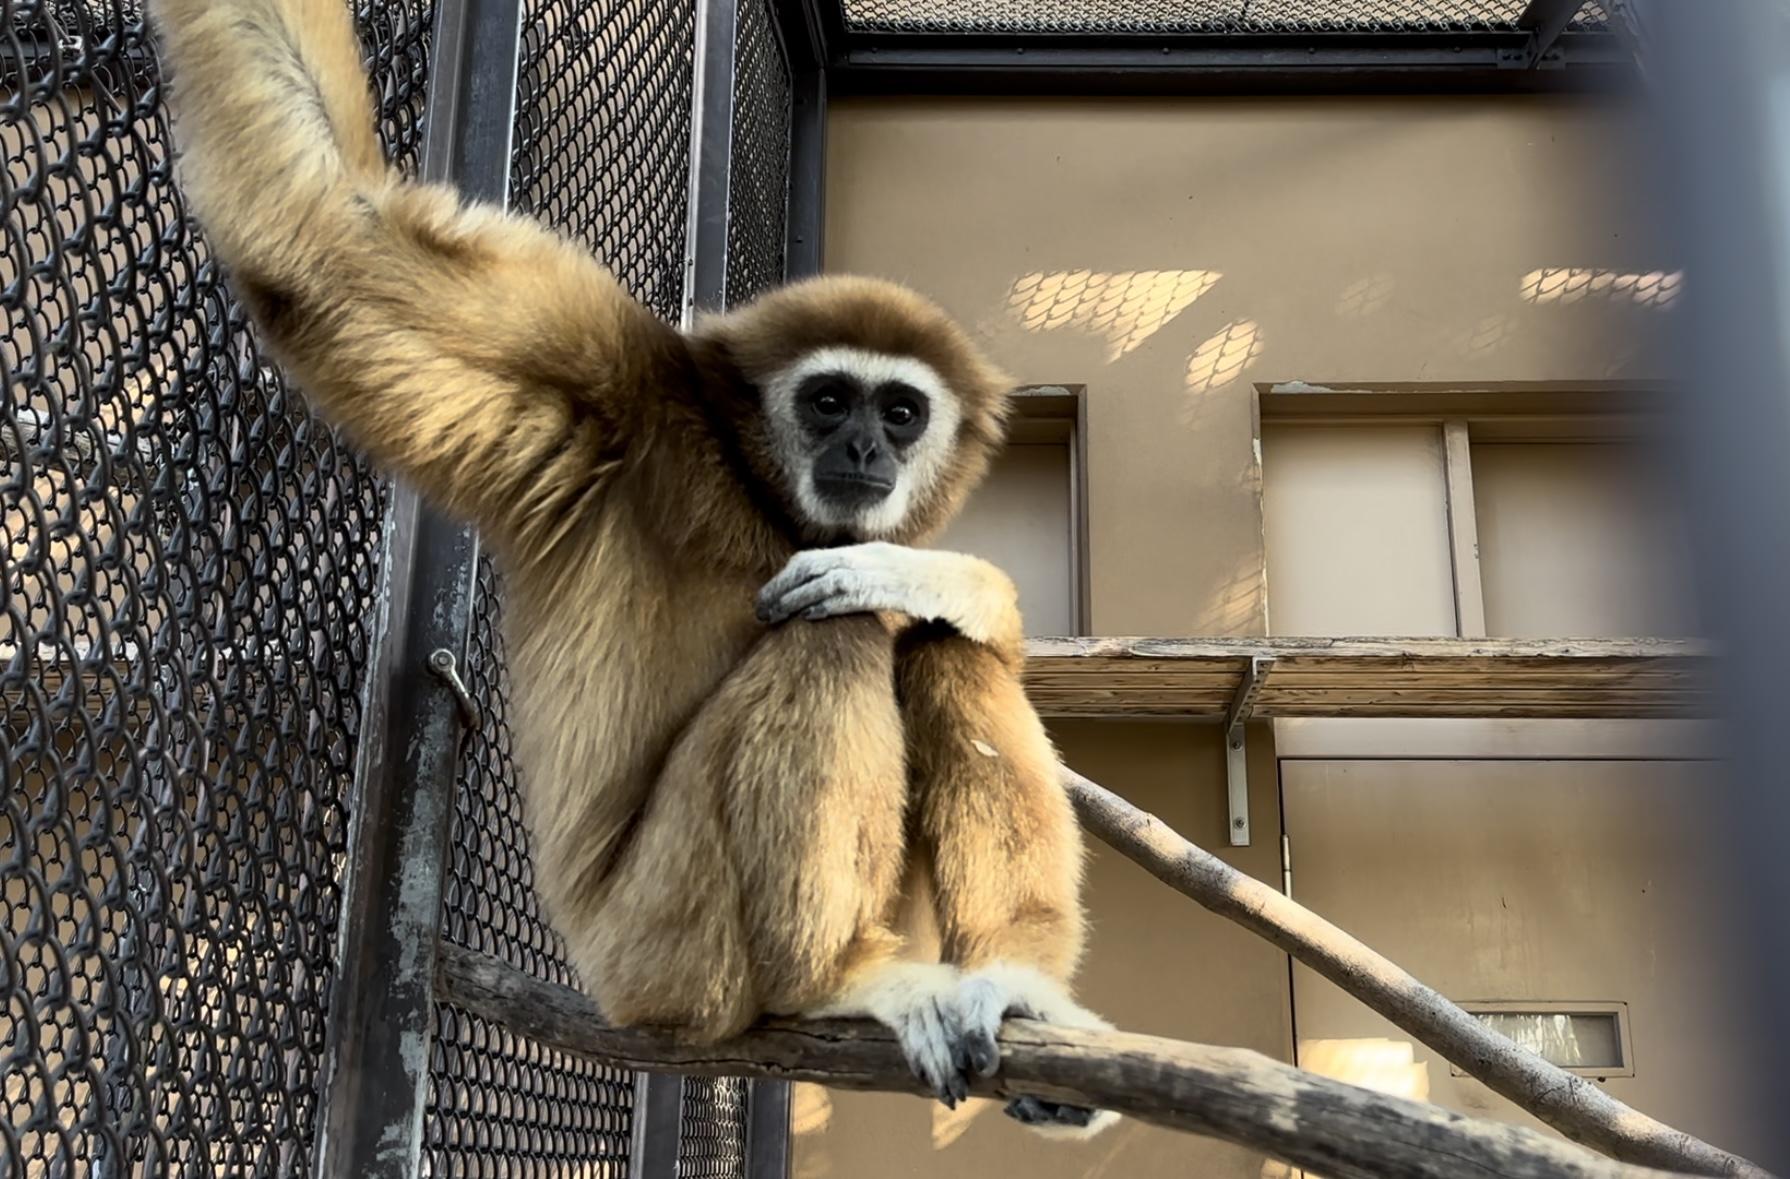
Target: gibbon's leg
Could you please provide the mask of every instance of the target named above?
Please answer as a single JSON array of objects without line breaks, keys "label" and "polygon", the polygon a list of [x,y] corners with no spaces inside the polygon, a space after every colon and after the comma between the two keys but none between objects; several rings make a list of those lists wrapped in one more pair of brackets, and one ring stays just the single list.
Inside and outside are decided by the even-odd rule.
[{"label": "gibbon's leg", "polygon": [[[1013,667],[988,645],[971,641],[945,626],[930,622],[913,627],[899,640],[896,671],[915,807],[911,827],[933,867],[934,899],[944,961],[965,970],[964,1015],[971,1040],[993,1035],[1008,1014],[1084,1029],[1105,1030],[1112,1026],[1074,1001],[1068,983],[1082,949],[1084,924],[1080,902],[1083,850],[1078,822],[1060,782],[1057,757]],[[1089,1137],[1117,1121],[1117,1114],[1023,1096],[1007,1104],[1007,1114],[1047,1135]]]},{"label": "gibbon's leg", "polygon": [[[897,648],[896,675],[917,833],[931,862],[944,961],[966,971],[960,1016],[971,1052],[989,1073],[999,1065],[993,1042],[1003,1017],[1015,1014],[1075,1027],[1104,1030],[1111,1025],[1073,1001],[1067,983],[1082,949],[1080,829],[1059,779],[1056,754],[1022,688],[1023,630],[1011,579],[985,561],[964,555],[873,543],[799,553],[760,595],[760,617],[821,619],[870,610],[899,612],[919,621],[904,633]],[[1009,1104],[1008,1114],[1046,1131],[1086,1137],[1117,1120],[1112,1113],[1023,1098]]]},{"label": "gibbon's leg", "polygon": [[624,1023],[669,1023],[715,1039],[741,1031],[758,1013],[871,1016],[895,1030],[914,1072],[950,1104],[966,1095],[968,1073],[991,1063],[963,1042],[960,974],[947,966],[898,961],[903,939],[893,931],[902,881],[908,789],[901,722],[894,698],[893,638],[884,620],[867,615],[819,623],[798,622],[767,632],[704,705],[673,749],[636,830],[615,863],[604,907],[581,963],[605,1014]]}]

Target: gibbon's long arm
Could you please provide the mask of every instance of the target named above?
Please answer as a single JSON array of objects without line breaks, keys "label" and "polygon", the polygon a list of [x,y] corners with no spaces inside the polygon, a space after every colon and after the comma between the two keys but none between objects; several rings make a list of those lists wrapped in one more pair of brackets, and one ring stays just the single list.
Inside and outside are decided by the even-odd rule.
[{"label": "gibbon's long arm", "polygon": [[404,181],[384,162],[349,6],[339,0],[155,0],[152,9],[172,76],[185,188],[249,309],[311,398],[380,463],[411,479],[443,506],[538,554],[552,545],[620,454],[644,407],[627,392],[688,379],[689,361],[682,337],[630,298],[610,273],[581,249],[527,221],[463,205],[451,190]]}]

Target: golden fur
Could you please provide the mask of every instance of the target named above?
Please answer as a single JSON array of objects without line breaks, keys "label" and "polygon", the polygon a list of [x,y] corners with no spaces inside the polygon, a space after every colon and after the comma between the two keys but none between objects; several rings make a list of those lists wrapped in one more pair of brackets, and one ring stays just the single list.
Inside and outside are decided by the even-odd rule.
[{"label": "golden fur", "polygon": [[348,8],[341,0],[158,0],[155,8],[178,104],[186,189],[264,334],[316,404],[381,464],[480,529],[503,561],[519,746],[541,895],[603,1012],[618,1023],[660,1022],[709,1038],[737,1032],[763,1012],[812,1012],[902,951],[893,925],[910,856],[931,865],[946,961],[966,967],[1015,962],[1066,980],[1081,949],[1079,834],[1056,775],[1056,757],[1020,687],[1021,629],[1011,584],[985,568],[995,636],[980,644],[939,626],[869,614],[766,628],[754,618],[754,595],[799,547],[833,541],[799,519],[773,470],[756,388],[816,346],[841,344],[924,359],[963,403],[952,473],[924,494],[895,541],[923,540],[949,520],[1001,441],[1008,383],[933,304],[888,283],[834,277],[795,285],[682,335],[639,306],[588,253],[529,221],[463,205],[452,191],[404,181],[382,159]]}]

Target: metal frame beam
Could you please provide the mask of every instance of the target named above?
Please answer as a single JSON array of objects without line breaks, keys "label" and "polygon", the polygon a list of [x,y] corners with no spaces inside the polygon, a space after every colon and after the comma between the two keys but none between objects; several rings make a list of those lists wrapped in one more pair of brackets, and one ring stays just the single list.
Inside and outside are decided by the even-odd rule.
[{"label": "metal frame beam", "polygon": [[1624,88],[1635,80],[1633,58],[1613,35],[1568,31],[1538,57],[1531,58],[1529,35],[1512,33],[1463,34],[1449,40],[1413,35],[1316,38],[1215,36],[1154,39],[995,38],[963,35],[855,36],[831,57],[829,81],[834,94],[1163,95],[1254,93],[1391,93],[1553,91],[1598,91]]},{"label": "metal frame beam", "polygon": [[829,39],[843,38],[838,5],[816,0],[776,0],[775,9],[790,71],[792,93],[790,177],[787,216],[786,274],[791,280],[818,275],[823,267],[826,151],[829,86]]},{"label": "metal frame beam", "polygon": [[[349,864],[323,1068],[326,1097],[312,1173],[386,1179],[412,1179],[419,1174],[434,1016],[435,964],[459,755],[466,717],[450,668],[464,659],[475,590],[478,544],[473,531],[426,508],[412,489],[396,487],[386,524],[382,618],[365,696],[365,729],[357,756]],[[426,179],[455,181],[472,198],[502,205],[507,197],[522,6],[520,0],[441,0],[437,16],[422,170]]]},{"label": "metal frame beam", "polygon": [[1542,61],[1584,6],[1587,0],[1530,0],[1517,22],[1519,27],[1528,31],[1529,37],[1525,50],[1528,68],[1533,68]]}]

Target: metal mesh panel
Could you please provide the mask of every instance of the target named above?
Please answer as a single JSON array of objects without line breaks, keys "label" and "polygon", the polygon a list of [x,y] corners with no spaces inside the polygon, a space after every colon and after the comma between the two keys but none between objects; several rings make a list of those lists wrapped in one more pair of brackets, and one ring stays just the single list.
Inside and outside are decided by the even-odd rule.
[{"label": "metal mesh panel", "polygon": [[[369,657],[384,490],[269,368],[182,208],[172,180],[169,128],[140,14],[115,0],[0,0],[0,299],[6,322],[0,350],[0,862],[0,1175],[288,1176],[304,1172],[312,1150],[364,671]],[[414,164],[428,45],[428,3],[387,1],[365,22],[390,150]]]},{"label": "metal mesh panel", "polygon": [[741,1179],[746,1173],[745,1150],[749,1085],[745,1080],[734,1078],[686,1078],[683,1088],[677,1168],[678,1179]]},{"label": "metal mesh panel", "polygon": [[[670,319],[682,310],[688,204],[695,17],[694,0],[531,0],[525,6],[511,181],[511,205],[577,237],[593,250],[643,302]],[[634,1077],[626,1072],[578,1061],[456,1010],[437,1006],[425,1162],[433,1175],[625,1176],[633,1111]],[[579,985],[560,938],[543,919],[534,889],[522,801],[512,749],[501,625],[501,584],[496,567],[482,557],[465,676],[484,718],[461,763],[443,936],[555,983]]]},{"label": "metal mesh panel", "polygon": [[777,35],[769,0],[740,0],[735,51],[735,86],[732,128],[733,156],[730,175],[726,298],[729,306],[739,304],[782,282],[786,274],[786,234],[790,172],[792,90],[787,59]]},{"label": "metal mesh panel", "polygon": [[[1432,32],[1499,29],[1514,30],[1526,0],[841,0],[850,31],[922,32],[927,31],[1127,34],[1132,33],[1238,33]],[[1579,24],[1602,23],[1601,10],[1580,15]]]},{"label": "metal mesh panel", "polygon": [[694,0],[533,0],[526,6],[511,191],[515,206],[578,236],[606,262],[636,297],[669,319],[677,318],[683,301],[684,255],[688,209],[695,18]]},{"label": "metal mesh panel", "polygon": [[493,1176],[514,1179],[627,1179],[632,1111],[632,1079],[625,1074],[565,1056],[455,1007],[437,1004],[431,1050],[432,1089],[423,1145],[423,1175],[432,1177]]},{"label": "metal mesh panel", "polygon": [[[577,1176],[581,1179],[626,1176],[635,1082],[629,1072],[579,1061],[462,1012],[438,1004],[425,1137],[425,1168],[430,1175]],[[443,937],[555,983],[578,985],[561,939],[543,919],[534,887],[508,714],[509,698],[500,621],[500,576],[488,557],[480,558],[465,681],[481,708],[481,726],[464,753],[457,791]]]}]

